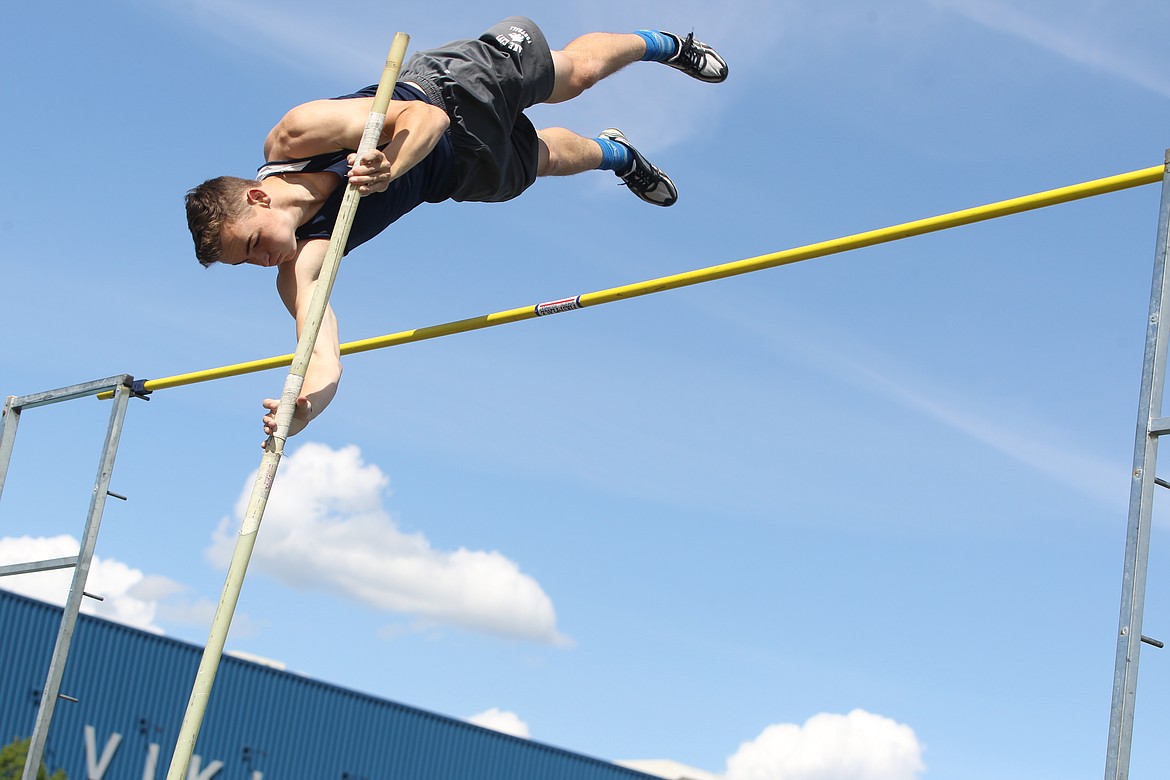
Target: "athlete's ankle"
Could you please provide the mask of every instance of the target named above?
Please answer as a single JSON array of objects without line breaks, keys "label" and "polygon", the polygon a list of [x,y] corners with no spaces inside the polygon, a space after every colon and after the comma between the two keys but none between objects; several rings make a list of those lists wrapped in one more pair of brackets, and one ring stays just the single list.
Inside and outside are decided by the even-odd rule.
[{"label": "athlete's ankle", "polygon": [[654,61],[663,62],[676,55],[678,47],[678,41],[675,37],[656,30],[639,30],[634,32],[646,41],[646,51],[641,58],[642,61]]},{"label": "athlete's ankle", "polygon": [[634,162],[629,148],[608,138],[600,137],[592,139],[601,147],[602,155],[602,161],[597,170],[609,170],[620,174],[628,170]]}]

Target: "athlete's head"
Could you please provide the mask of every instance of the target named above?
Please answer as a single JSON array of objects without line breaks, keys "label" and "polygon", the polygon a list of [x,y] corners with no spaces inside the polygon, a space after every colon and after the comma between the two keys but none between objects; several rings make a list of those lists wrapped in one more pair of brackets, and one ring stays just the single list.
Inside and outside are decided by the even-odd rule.
[{"label": "athlete's head", "polygon": [[259,181],[223,176],[205,182],[187,193],[186,206],[189,227],[195,246],[197,259],[205,268],[217,262],[232,265],[246,263],[264,266],[277,265],[294,257],[296,252],[296,226],[289,216],[274,208],[271,197]]}]

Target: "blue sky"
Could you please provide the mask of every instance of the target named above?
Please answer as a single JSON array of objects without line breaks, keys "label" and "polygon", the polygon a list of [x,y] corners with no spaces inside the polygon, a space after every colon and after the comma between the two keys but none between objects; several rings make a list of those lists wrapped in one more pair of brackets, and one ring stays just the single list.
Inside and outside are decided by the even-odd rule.
[{"label": "blue sky", "polygon": [[[227,647],[278,661],[294,671],[608,759],[669,758],[731,779],[1098,778],[1104,765],[1133,438],[1159,193],[1145,188],[613,305],[347,358],[339,400],[289,447]],[[412,34],[412,51],[473,34],[510,12],[534,16],[556,48],[587,30],[692,29],[729,59],[729,82],[711,87],[650,63],[630,67],[574,103],[534,108],[533,122],[591,133],[616,125],[677,182],[681,201],[669,210],[642,205],[605,173],[542,182],[512,204],[426,206],[344,261],[333,296],[344,341],[397,332],[726,262],[1162,163],[1170,138],[1170,54],[1161,39],[1170,17],[1165,3],[897,0],[883,4],[771,2],[504,5],[493,0],[401,9],[355,0],[327,14],[309,2],[118,0],[69,8],[24,3],[10,14],[0,55],[8,158],[0,194],[4,281],[0,394],[24,394],[124,372],[149,379],[293,351],[293,330],[266,269],[199,268],[182,215],[182,193],[209,176],[254,171],[264,135],[290,106],[373,82],[395,30]],[[131,501],[108,505],[91,589],[107,595],[103,614],[201,644],[224,580],[223,560],[260,455],[260,399],[280,391],[283,370],[165,391],[130,408],[112,487]],[[81,528],[108,407],[94,400],[26,413],[0,508],[0,556],[13,561],[67,554]],[[1167,657],[1147,647],[1141,666],[1132,776],[1150,775],[1167,762]],[[1144,633],[1168,635],[1167,516],[1156,514]],[[64,598],[58,574],[2,583],[49,600]]]}]

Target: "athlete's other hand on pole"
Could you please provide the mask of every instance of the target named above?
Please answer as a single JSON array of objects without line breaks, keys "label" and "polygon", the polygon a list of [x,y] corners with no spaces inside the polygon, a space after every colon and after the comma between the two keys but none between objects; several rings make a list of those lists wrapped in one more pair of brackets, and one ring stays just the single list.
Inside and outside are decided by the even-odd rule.
[{"label": "athlete's other hand on pole", "polygon": [[[312,418],[312,404],[306,396],[302,395],[297,400],[297,406],[290,423],[289,436],[295,435],[305,428]],[[265,398],[262,403],[267,412],[262,418],[265,435],[271,436],[276,432],[277,428],[276,418],[280,403],[277,399]]]},{"label": "athlete's other hand on pole", "polygon": [[357,159],[357,153],[349,154],[348,161],[351,166],[349,176],[349,183],[358,185],[360,195],[364,196],[373,193],[386,191],[391,181],[391,164],[381,150],[376,149],[362,153],[360,162]]}]

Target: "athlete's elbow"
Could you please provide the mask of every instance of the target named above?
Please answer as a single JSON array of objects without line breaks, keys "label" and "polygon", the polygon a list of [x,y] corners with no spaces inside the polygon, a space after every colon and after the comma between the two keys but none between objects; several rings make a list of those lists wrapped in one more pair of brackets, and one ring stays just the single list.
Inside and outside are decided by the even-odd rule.
[{"label": "athlete's elbow", "polygon": [[450,127],[450,118],[444,109],[428,103],[416,102],[409,107],[413,117],[413,124],[417,129],[426,131],[435,137],[442,135]]},{"label": "athlete's elbow", "polygon": [[432,110],[433,119],[435,130],[437,135],[441,135],[446,132],[450,125],[450,117],[445,111],[435,106],[429,106]]}]

